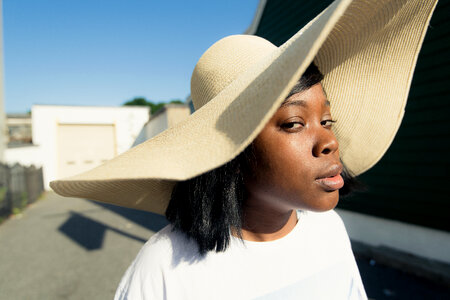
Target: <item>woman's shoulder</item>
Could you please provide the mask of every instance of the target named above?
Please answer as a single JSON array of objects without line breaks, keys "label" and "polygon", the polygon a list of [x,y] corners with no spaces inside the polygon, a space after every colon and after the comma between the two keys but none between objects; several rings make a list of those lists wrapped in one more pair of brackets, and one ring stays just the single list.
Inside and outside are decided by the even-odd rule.
[{"label": "woman's shoulder", "polygon": [[186,253],[183,255],[188,255],[195,256],[197,253],[197,249],[196,244],[183,233],[175,229],[170,224],[165,227],[153,235],[142,247],[135,260],[139,262],[141,265],[149,267],[149,265],[163,267],[168,267],[173,264],[177,260],[181,253]]},{"label": "woman's shoulder", "polygon": [[151,237],[143,246],[132,263],[123,276],[116,292],[115,299],[142,299],[140,298],[159,299],[163,297],[157,293],[161,293],[165,278],[171,274],[179,262],[187,256],[195,256],[197,252],[194,244],[182,233],[173,229],[172,225],[168,225],[162,229]]},{"label": "woman's shoulder", "polygon": [[[171,225],[167,225],[159,231],[152,235],[148,240],[142,247],[137,256],[137,258],[142,257],[153,257],[162,253],[167,253],[170,249],[171,245],[171,241],[181,238],[178,233],[173,230]],[[160,260],[160,257],[157,258]]]}]

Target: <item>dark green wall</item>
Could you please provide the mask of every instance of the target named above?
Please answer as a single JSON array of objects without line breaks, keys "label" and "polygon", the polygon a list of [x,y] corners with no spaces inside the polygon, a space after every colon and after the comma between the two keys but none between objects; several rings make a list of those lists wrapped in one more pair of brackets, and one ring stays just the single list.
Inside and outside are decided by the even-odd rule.
[{"label": "dark green wall", "polygon": [[[397,135],[392,145],[378,164],[358,178],[366,185],[367,190],[340,201],[339,207],[345,209],[449,231],[450,227],[450,63],[450,0],[441,0],[438,4],[426,36],[413,79],[404,119]],[[274,1],[268,0],[256,33],[278,45],[283,43],[333,1],[293,0]]]}]

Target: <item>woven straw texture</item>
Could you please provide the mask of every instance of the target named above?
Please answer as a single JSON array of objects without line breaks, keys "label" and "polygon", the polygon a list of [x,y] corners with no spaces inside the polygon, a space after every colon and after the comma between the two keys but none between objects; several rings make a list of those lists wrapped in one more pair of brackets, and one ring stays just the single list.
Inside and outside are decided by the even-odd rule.
[{"label": "woven straw texture", "polygon": [[297,80],[313,59],[325,75],[324,86],[332,106],[332,114],[338,121],[335,128],[343,161],[354,174],[360,174],[375,164],[382,156],[390,145],[401,122],[417,57],[433,10],[436,4],[436,0],[354,0],[334,1],[328,8],[279,48],[257,37],[247,36],[236,36],[225,38],[214,45],[203,55],[194,71],[191,84],[191,90],[194,103],[198,110],[185,121],[121,155],[90,171],[67,179],[52,182],[50,187],[63,196],[81,197],[164,214],[175,181],[188,179],[215,168],[233,159],[255,138],[279,106]]}]

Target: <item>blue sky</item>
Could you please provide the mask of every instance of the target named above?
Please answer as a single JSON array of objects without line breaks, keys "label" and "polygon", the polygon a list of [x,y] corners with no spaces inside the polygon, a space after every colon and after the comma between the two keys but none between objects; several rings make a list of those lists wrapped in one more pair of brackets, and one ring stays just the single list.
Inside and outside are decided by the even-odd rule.
[{"label": "blue sky", "polygon": [[243,33],[252,22],[259,0],[205,1],[95,0],[3,0],[3,11],[5,108],[7,113],[27,112],[35,104],[90,105],[118,105],[139,95],[156,102],[174,99],[185,100],[189,92],[190,76],[196,62],[204,51],[217,40],[227,35]]}]

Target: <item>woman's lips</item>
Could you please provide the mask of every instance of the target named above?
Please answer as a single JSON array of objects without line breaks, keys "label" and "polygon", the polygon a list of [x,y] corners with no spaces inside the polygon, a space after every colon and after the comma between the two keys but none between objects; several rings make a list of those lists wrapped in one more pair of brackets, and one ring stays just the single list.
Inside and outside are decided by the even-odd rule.
[{"label": "woman's lips", "polygon": [[324,188],[328,191],[332,191],[337,190],[343,187],[344,186],[344,182],[343,179],[340,174],[337,174],[337,175],[329,177],[322,178],[316,179],[316,183],[317,182]]}]

